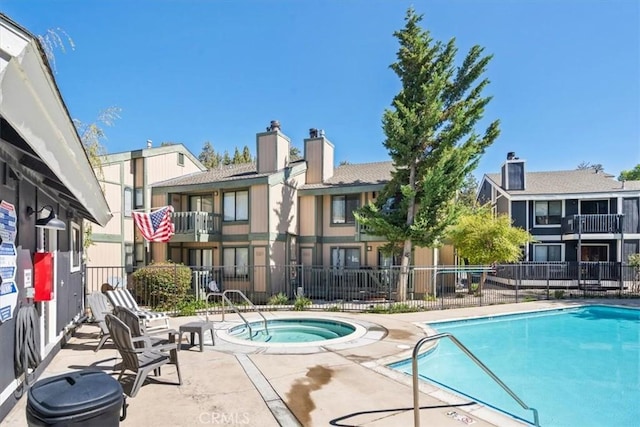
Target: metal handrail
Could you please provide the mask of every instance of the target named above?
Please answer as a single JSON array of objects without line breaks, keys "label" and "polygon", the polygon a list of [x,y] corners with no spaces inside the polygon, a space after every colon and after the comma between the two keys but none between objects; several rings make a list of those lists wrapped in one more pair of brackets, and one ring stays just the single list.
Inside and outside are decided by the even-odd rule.
[{"label": "metal handrail", "polygon": [[[253,334],[252,329],[250,324],[237,308],[227,297],[224,293],[218,292],[209,292],[206,297],[206,301],[208,301],[210,296],[220,296],[223,302],[222,305],[222,321],[224,321],[225,305],[225,300],[233,310],[243,321],[247,327],[249,331],[249,335],[251,340],[253,340]],[[209,312],[207,304],[206,315],[206,320],[209,321]]]},{"label": "metal handrail", "polygon": [[539,417],[537,409],[528,406],[501,380],[497,376],[451,333],[445,332],[420,339],[414,348],[412,354],[412,367],[413,389],[414,421],[414,427],[420,427],[419,383],[418,376],[418,363],[417,359],[419,351],[424,343],[441,339],[447,337],[455,344],[474,362],[482,369],[499,385],[525,410],[531,410],[533,413],[535,426],[539,427]]},{"label": "metal handrail", "polygon": [[[233,289],[228,289],[222,292],[224,296],[228,293],[236,293],[240,295],[254,310],[257,313],[262,317],[264,324],[264,329],[267,334],[268,334],[267,324],[267,320],[265,317],[252,302],[246,296],[241,290]],[[224,321],[224,306],[223,304],[223,309],[222,318]],[[229,301],[228,298],[227,301]]]}]

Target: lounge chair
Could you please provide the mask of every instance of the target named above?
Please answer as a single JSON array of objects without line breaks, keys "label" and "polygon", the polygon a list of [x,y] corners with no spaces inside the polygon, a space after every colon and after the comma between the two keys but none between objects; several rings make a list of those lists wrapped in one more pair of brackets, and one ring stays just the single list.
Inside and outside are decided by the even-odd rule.
[{"label": "lounge chair", "polygon": [[140,348],[135,345],[139,342],[148,342],[148,338],[144,336],[140,337],[133,337],[130,330],[125,323],[112,314],[108,314],[104,318],[112,338],[122,358],[121,371],[117,381],[120,381],[125,371],[129,370],[135,373],[135,378],[129,396],[135,397],[139,389],[148,375],[153,371],[159,374],[159,369],[166,364],[175,364],[178,378],[178,385],[182,384],[176,349],[169,352],[156,349],[148,345],[144,345]]},{"label": "lounge chair", "polygon": [[164,313],[151,311],[140,309],[136,301],[127,288],[117,288],[116,289],[107,291],[106,294],[111,304],[115,307],[122,306],[131,309],[144,323],[146,329],[150,328],[149,323],[153,321],[164,321],[164,325],[158,326],[154,326],[154,328],[169,328],[169,317]]},{"label": "lounge chair", "polygon": [[109,302],[106,296],[99,292],[95,292],[87,296],[87,302],[92,314],[94,321],[100,328],[100,340],[97,346],[94,350],[96,352],[100,350],[105,343],[110,337],[109,331],[105,322],[105,316],[113,311],[112,307],[110,307]]}]

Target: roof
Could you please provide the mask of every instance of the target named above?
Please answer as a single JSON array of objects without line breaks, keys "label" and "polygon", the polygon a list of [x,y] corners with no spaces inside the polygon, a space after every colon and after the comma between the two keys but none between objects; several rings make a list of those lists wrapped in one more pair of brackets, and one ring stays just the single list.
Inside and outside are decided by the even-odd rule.
[{"label": "roof", "polygon": [[391,174],[394,169],[393,162],[390,161],[380,162],[356,164],[346,164],[335,167],[333,176],[323,183],[307,184],[301,186],[301,190],[318,189],[349,186],[376,185],[385,185],[391,178]]},{"label": "roof", "polygon": [[206,171],[207,169],[198,158],[193,155],[181,142],[176,144],[172,144],[133,150],[122,152],[106,154],[101,159],[103,165],[114,163],[141,157],[146,158],[176,152],[184,154],[195,165],[202,171]]},{"label": "roof", "polygon": [[[533,172],[525,172],[525,190],[503,190],[509,194],[517,195],[567,194],[582,193],[608,193],[628,190],[626,191],[640,190],[640,181],[625,181],[623,189],[623,183],[614,179],[612,175],[601,172],[597,172],[591,169],[581,169],[561,171]],[[492,182],[494,186],[501,187],[501,173],[491,173],[484,176]]]},{"label": "roof", "polygon": [[0,89],[2,100],[0,104],[1,130],[3,142],[1,149],[3,159],[14,171],[19,173],[51,199],[57,201],[65,210],[77,212],[79,216],[104,226],[112,216],[100,185],[91,166],[90,160],[70,116],[59,89],[42,45],[38,38],[5,15],[0,13]]},{"label": "roof", "polygon": [[255,163],[246,163],[242,164],[226,165],[202,172],[198,172],[152,184],[155,187],[165,187],[182,186],[202,184],[212,184],[235,180],[242,180],[269,176],[273,172],[265,173],[257,173],[257,168]]}]

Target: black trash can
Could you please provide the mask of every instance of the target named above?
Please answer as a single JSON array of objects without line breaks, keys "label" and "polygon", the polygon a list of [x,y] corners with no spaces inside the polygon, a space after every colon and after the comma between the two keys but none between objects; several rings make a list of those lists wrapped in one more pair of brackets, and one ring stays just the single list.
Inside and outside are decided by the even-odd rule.
[{"label": "black trash can", "polygon": [[28,427],[53,426],[118,426],[120,421],[121,409],[124,417],[125,400],[121,384],[106,373],[97,371],[76,371],[38,381],[29,389],[26,412]]}]

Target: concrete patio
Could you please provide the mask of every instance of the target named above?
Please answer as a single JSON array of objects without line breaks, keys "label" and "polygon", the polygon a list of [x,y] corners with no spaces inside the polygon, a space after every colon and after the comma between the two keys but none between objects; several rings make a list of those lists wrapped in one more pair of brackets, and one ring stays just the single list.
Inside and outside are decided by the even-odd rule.
[{"label": "concrete patio", "polygon": [[[354,341],[327,347],[303,347],[287,350],[236,345],[222,340],[217,335],[215,347],[207,338],[204,352],[199,352],[197,347],[186,346],[178,353],[183,382],[182,386],[176,386],[177,378],[174,366],[164,366],[161,377],[150,376],[135,398],[127,398],[127,417],[120,425],[136,426],[250,425],[255,426],[386,426],[413,425],[413,415],[411,378],[386,368],[387,363],[408,358],[412,347],[426,332],[415,322],[420,322],[526,311],[586,303],[580,302],[545,301],[450,310],[390,315],[310,312],[265,312],[266,319],[293,316],[342,318],[369,325],[371,334]],[[522,424],[479,405],[457,398],[428,384],[422,384],[420,399],[422,425],[453,426],[517,426]],[[100,370],[116,376],[113,369],[119,357],[110,341],[97,353],[93,351],[98,340],[98,328],[92,325],[83,325],[49,365],[42,378],[80,369]],[[2,422],[3,426],[26,426],[26,395],[19,402]],[[228,314],[224,323],[218,314],[214,319],[217,331],[237,320]],[[171,318],[171,326],[177,329],[180,325],[197,319],[193,317]],[[125,392],[131,383],[125,383]]]}]

